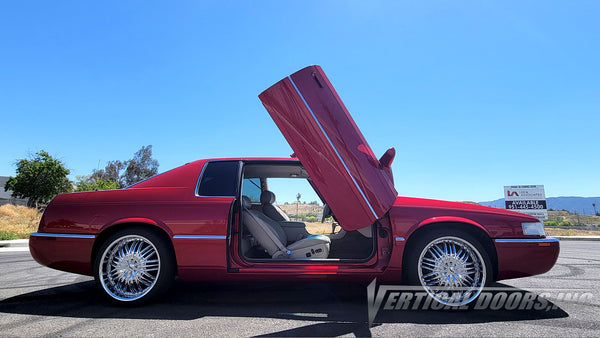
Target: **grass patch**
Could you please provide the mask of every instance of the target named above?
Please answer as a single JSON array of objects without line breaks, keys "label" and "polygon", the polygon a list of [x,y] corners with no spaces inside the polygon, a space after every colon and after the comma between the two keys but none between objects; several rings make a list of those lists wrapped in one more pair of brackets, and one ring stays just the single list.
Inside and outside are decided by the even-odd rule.
[{"label": "grass patch", "polygon": [[41,213],[36,209],[23,206],[16,206],[8,204],[0,206],[0,240],[28,239],[30,233],[37,231],[38,226],[41,218]]},{"label": "grass patch", "polygon": [[0,232],[0,240],[13,240],[20,239],[18,235],[14,233],[6,232]]},{"label": "grass patch", "polygon": [[600,231],[596,230],[597,231],[591,230],[568,229],[550,228],[546,227],[545,230],[547,235],[550,236],[598,236],[600,235]]}]

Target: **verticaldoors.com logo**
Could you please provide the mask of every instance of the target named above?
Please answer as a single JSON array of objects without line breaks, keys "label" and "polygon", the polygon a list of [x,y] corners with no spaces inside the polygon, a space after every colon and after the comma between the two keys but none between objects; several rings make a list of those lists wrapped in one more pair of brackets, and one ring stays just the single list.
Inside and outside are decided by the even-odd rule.
[{"label": "verticaldoors.com logo", "polygon": [[436,301],[420,286],[390,285],[377,285],[376,278],[367,287],[368,318],[369,326],[372,325],[377,314],[381,309],[385,310],[408,311],[434,311],[445,310],[456,311],[475,310],[510,311],[549,311],[559,309],[552,301],[565,301],[581,303],[590,303],[594,295],[589,290],[539,289],[527,291],[509,287],[485,287],[478,298],[468,305],[458,306],[445,305]]}]

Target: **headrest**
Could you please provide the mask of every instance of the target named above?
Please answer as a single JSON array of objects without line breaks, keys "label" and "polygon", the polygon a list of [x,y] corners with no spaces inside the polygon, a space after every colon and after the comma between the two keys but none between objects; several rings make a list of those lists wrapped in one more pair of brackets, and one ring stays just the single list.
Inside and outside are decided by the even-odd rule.
[{"label": "headrest", "polygon": [[262,192],[260,198],[260,202],[263,204],[270,204],[274,203],[276,198],[274,193],[270,191],[266,190]]},{"label": "headrest", "polygon": [[242,207],[247,209],[251,208],[252,203],[249,197],[245,196],[242,196]]}]

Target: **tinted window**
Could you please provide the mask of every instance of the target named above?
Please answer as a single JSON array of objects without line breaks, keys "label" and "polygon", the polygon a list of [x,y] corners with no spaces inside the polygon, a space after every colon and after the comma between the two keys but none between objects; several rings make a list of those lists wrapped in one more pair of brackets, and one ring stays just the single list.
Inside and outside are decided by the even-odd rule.
[{"label": "tinted window", "polygon": [[205,196],[235,196],[237,188],[237,180],[239,163],[236,161],[223,161],[219,162],[214,162],[208,163],[204,171],[200,185],[198,195]]},{"label": "tinted window", "polygon": [[261,188],[260,189],[261,183],[259,178],[251,178],[249,179],[244,179],[242,185],[242,194],[250,198],[251,201],[256,203],[260,202]]}]

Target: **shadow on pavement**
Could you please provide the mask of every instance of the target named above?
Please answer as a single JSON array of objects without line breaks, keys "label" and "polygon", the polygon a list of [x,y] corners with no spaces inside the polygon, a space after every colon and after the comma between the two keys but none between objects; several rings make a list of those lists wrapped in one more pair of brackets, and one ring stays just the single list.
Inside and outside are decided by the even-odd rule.
[{"label": "shadow on pavement", "polygon": [[[331,336],[353,333],[358,336],[370,336],[367,318],[366,285],[333,283],[195,283],[176,281],[173,288],[163,299],[142,307],[132,308],[117,307],[106,303],[97,290],[93,281],[82,282],[33,292],[6,299],[0,302],[0,313],[9,313],[80,318],[107,318],[191,320],[207,316],[275,318],[308,321],[307,326],[272,333],[267,336]],[[409,310],[385,310],[382,303],[373,324],[386,323],[465,324],[504,321],[517,321],[568,317],[567,313],[548,300],[548,308],[541,310]],[[510,288],[517,292],[527,292],[516,288]],[[511,287],[498,283],[494,286]]]}]

